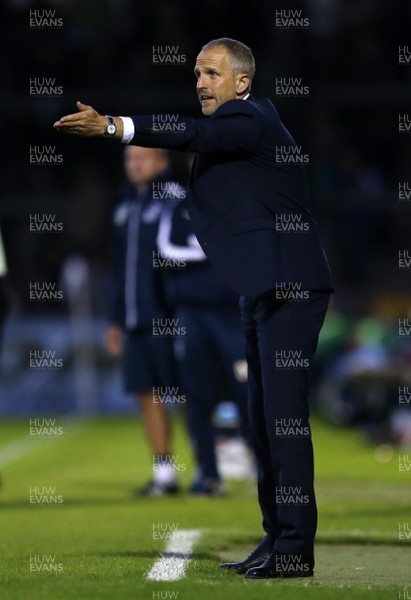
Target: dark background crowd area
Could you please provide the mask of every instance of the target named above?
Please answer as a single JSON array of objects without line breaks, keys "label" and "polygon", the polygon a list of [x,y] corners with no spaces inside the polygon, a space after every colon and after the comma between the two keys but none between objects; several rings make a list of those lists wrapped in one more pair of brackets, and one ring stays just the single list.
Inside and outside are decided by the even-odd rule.
[{"label": "dark background crowd area", "polygon": [[[32,303],[29,298],[29,284],[34,281],[59,281],[67,258],[80,255],[90,267],[94,315],[105,318],[111,215],[124,179],[121,146],[110,141],[64,137],[54,131],[51,124],[62,115],[75,111],[76,99],[92,105],[102,114],[147,114],[165,112],[201,117],[195,89],[194,63],[201,46],[214,37],[237,37],[252,48],[258,65],[252,93],[270,98],[309,160],[308,174],[313,205],[337,287],[325,340],[338,340],[322,361],[326,373],[330,358],[363,347],[370,349],[371,365],[376,372],[381,366],[379,348],[395,359],[394,378],[398,365],[409,370],[410,358],[409,340],[398,339],[396,318],[409,316],[411,293],[410,271],[399,270],[398,251],[410,250],[411,202],[398,200],[398,183],[411,181],[411,133],[398,133],[398,114],[411,113],[411,66],[399,65],[399,46],[411,46],[411,4],[405,0],[261,0],[249,2],[210,0],[206,3],[165,0],[138,1],[126,0],[51,1],[5,0],[0,7],[0,98],[2,119],[0,221],[7,253],[13,302],[19,313],[28,316],[66,315],[68,302]],[[65,226],[60,234],[31,234],[28,220],[33,213],[52,213]],[[277,97],[275,83],[279,77],[298,77],[310,88],[308,97]],[[33,98],[29,92],[29,80],[38,77],[52,77],[64,89],[62,96]],[[34,166],[29,163],[30,146],[52,146],[64,158],[60,166]],[[62,28],[38,30],[29,27],[30,10],[51,10],[64,21]],[[178,53],[187,56],[183,65],[153,65],[153,46],[178,46]],[[276,27],[276,11],[302,10],[301,16],[310,20],[308,29]],[[187,175],[183,156],[173,157],[177,181],[184,185]],[[356,335],[361,327],[373,335]],[[407,378],[403,371],[398,378],[402,384]]]},{"label": "dark background crowd area", "polygon": [[[7,0],[0,10],[2,57],[0,72],[2,116],[0,215],[9,259],[10,277],[25,310],[33,309],[26,297],[30,280],[57,280],[63,260],[72,253],[81,253],[98,269],[106,269],[107,241],[111,213],[123,177],[121,147],[107,141],[64,138],[51,129],[55,118],[74,111],[77,98],[96,107],[101,113],[130,114],[161,112],[200,115],[192,70],[200,47],[211,38],[227,35],[243,40],[253,49],[258,67],[252,92],[273,99],[289,129],[310,158],[309,175],[313,202],[342,301],[349,310],[363,310],[373,294],[410,292],[409,278],[398,270],[398,250],[406,248],[409,240],[410,206],[398,201],[398,182],[408,180],[411,155],[410,135],[398,133],[398,115],[410,107],[411,66],[398,65],[398,47],[410,41],[411,4],[400,0],[261,1],[246,3],[220,0],[201,5],[195,2],[114,0],[35,2],[27,0]],[[29,235],[29,213],[54,212],[64,223],[63,235]],[[276,98],[275,78],[295,76],[309,87],[309,98]],[[51,77],[65,89],[61,98],[30,97],[29,79],[35,77]],[[32,145],[56,146],[56,152],[63,156],[62,166],[30,166],[29,150]],[[63,20],[63,28],[38,30],[29,27],[29,10],[54,9]],[[177,45],[186,58],[185,64],[164,66],[152,64],[153,46]],[[276,28],[275,10],[300,10],[309,20],[308,30]]]}]

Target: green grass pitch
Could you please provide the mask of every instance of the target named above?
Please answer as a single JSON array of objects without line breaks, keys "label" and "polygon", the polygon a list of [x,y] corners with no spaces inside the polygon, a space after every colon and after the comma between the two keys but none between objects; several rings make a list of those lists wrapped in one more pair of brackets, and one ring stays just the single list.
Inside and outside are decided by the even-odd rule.
[{"label": "green grass pitch", "polygon": [[[213,499],[190,497],[185,493],[173,498],[133,499],[131,489],[150,478],[151,460],[138,419],[129,417],[119,419],[87,420],[56,424],[64,426],[61,437],[37,437],[29,435],[29,420],[1,422],[0,427],[0,470],[2,482],[0,493],[0,600],[153,600],[157,599],[182,600],[257,600],[261,598],[278,598],[282,600],[373,599],[394,600],[411,597],[411,540],[399,540],[399,528],[407,524],[411,531],[411,472],[399,472],[398,451],[378,463],[374,448],[367,445],[357,431],[333,428],[313,418],[319,512],[315,577],[311,579],[255,581],[217,569],[220,560],[244,558],[262,537],[255,487],[251,482],[228,481],[229,497]],[[146,575],[165,547],[165,540],[153,538],[153,526],[202,530],[183,580],[172,582],[148,581]],[[179,479],[186,490],[193,474],[193,466],[182,423],[175,419],[175,451],[182,469]],[[57,504],[30,504],[30,490],[45,487]],[[35,570],[44,562],[54,566]]]}]

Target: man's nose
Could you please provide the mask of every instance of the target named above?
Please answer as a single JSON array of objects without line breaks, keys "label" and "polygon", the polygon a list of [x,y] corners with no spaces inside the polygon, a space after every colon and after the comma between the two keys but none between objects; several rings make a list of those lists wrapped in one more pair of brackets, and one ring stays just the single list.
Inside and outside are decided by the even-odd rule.
[{"label": "man's nose", "polygon": [[205,81],[203,76],[199,76],[197,80],[197,82],[196,86],[198,90],[203,88],[206,87],[204,81]]}]

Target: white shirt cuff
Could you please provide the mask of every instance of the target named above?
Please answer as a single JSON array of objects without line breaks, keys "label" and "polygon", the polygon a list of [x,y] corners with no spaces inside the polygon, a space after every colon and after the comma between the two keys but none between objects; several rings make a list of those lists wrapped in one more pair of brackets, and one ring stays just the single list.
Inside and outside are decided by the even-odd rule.
[{"label": "white shirt cuff", "polygon": [[123,124],[123,131],[122,142],[123,144],[127,144],[133,139],[135,132],[135,128],[133,120],[129,117],[124,117],[120,116],[119,118],[122,120]]}]

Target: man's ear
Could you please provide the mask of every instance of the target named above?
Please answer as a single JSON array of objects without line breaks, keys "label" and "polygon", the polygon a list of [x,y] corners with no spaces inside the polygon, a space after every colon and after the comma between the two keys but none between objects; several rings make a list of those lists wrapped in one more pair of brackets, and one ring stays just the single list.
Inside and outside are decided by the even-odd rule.
[{"label": "man's ear", "polygon": [[237,95],[241,95],[247,92],[248,89],[250,85],[250,79],[249,75],[245,73],[242,73],[237,76],[236,85],[236,91]]}]

